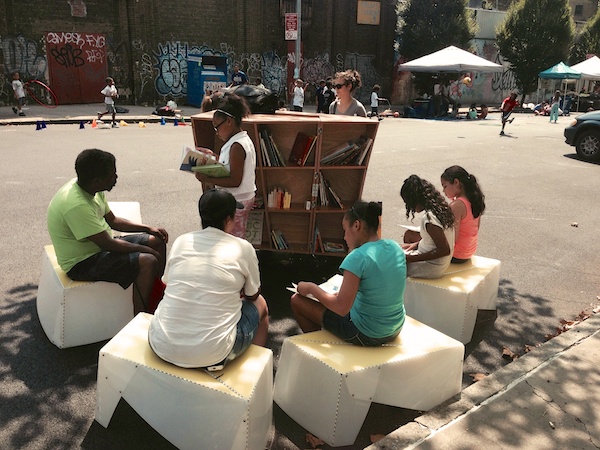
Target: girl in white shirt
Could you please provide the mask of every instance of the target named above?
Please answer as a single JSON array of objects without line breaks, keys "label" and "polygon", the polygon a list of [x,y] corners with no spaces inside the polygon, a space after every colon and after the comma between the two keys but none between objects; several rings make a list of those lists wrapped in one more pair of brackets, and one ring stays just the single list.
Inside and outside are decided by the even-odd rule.
[{"label": "girl in white shirt", "polygon": [[234,94],[227,94],[218,102],[218,107],[214,112],[212,121],[214,130],[219,138],[225,142],[219,153],[219,161],[230,169],[230,176],[226,177],[215,178],[196,172],[196,177],[199,181],[223,188],[229,191],[245,208],[236,210],[235,223],[232,234],[245,240],[246,234],[246,226],[249,214],[254,202],[256,187],[255,180],[256,158],[256,152],[253,142],[246,132],[241,129],[242,118],[249,116],[250,108],[244,98]]},{"label": "girl in white shirt", "polygon": [[407,220],[412,213],[412,220],[416,213],[422,213],[419,232],[407,231],[404,236],[404,242],[402,246],[406,253],[407,271],[407,276],[422,278],[438,278],[442,276],[451,262],[454,246],[454,216],[448,204],[440,192],[429,182],[413,174],[405,180],[400,192],[401,196],[405,203]]}]

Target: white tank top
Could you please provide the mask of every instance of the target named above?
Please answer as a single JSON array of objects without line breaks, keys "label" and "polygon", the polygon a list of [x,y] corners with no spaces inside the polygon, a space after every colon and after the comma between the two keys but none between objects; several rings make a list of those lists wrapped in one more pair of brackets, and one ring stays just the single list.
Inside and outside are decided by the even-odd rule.
[{"label": "white tank top", "polygon": [[256,189],[255,181],[256,153],[254,145],[251,139],[248,135],[246,131],[241,131],[230,138],[223,146],[220,151],[219,162],[230,168],[230,150],[233,144],[237,142],[242,146],[246,154],[244,165],[242,180],[238,187],[226,187],[218,186],[229,191],[235,197],[237,201],[242,201],[249,200],[254,197]]}]

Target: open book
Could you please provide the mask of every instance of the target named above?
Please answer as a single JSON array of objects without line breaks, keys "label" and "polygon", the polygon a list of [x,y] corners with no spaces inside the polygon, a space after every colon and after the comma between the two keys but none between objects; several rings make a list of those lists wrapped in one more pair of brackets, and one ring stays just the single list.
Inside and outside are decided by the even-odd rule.
[{"label": "open book", "polygon": [[180,170],[192,172],[199,172],[211,177],[220,178],[230,176],[230,171],[228,167],[218,161],[209,149],[204,152],[185,146],[183,146],[182,161],[180,166]]},{"label": "open book", "polygon": [[[325,282],[319,285],[319,287],[328,293],[332,294],[336,294],[339,290],[341,286],[344,277],[340,274],[336,274]],[[287,287],[288,290],[292,292],[297,293],[297,284],[293,282],[291,287]],[[310,295],[306,298],[310,298],[316,301],[318,301],[314,296]]]}]

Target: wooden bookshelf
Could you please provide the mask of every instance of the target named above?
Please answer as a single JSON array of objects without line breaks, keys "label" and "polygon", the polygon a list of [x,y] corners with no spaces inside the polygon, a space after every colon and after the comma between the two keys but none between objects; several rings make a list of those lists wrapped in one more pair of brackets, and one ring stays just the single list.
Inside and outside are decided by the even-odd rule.
[{"label": "wooden bookshelf", "polygon": [[[272,115],[254,114],[243,120],[242,127],[251,137],[257,152],[256,180],[257,196],[263,198],[264,208],[255,211],[262,211],[262,242],[254,244],[257,249],[280,251],[271,234],[271,230],[281,230],[290,248],[281,251],[300,253],[312,253],[315,240],[315,228],[319,229],[322,242],[343,243],[342,219],[345,212],[356,200],[361,198],[369,161],[372,151],[372,142],[360,165],[321,165],[320,160],[329,155],[346,141],[357,142],[362,137],[375,140],[379,121],[356,117],[285,112]],[[212,112],[195,115],[191,117],[195,145],[208,148],[219,154],[223,143],[215,134],[212,124]],[[307,211],[306,203],[311,202],[313,181],[317,172],[322,173],[343,204],[343,210],[331,201],[327,207],[318,203]],[[290,165],[289,160],[296,137],[301,132],[309,136],[316,136],[316,141],[304,166]],[[261,147],[261,130],[267,130],[286,165],[282,166],[269,165],[268,157]],[[276,188],[280,188],[291,195],[291,208],[283,209],[268,206],[268,195]],[[342,256],[347,253],[328,253]],[[321,249],[317,253],[326,253]]]}]

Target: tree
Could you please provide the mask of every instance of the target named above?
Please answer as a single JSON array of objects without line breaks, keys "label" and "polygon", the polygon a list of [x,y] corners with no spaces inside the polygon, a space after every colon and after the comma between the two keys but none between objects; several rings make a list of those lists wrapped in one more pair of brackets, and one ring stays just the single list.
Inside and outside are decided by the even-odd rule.
[{"label": "tree", "polygon": [[[468,0],[398,0],[398,51],[402,58],[408,61],[431,53],[452,45],[469,51],[471,47],[470,42],[474,36],[477,26],[470,12],[467,8]],[[426,92],[431,86],[431,75],[416,74],[415,84],[417,88]]]},{"label": "tree", "polygon": [[575,43],[571,52],[570,61],[573,65],[584,60],[588,54],[593,54],[600,55],[600,8],[594,17],[589,20],[581,31],[581,32],[576,35],[575,39]]},{"label": "tree", "polygon": [[504,21],[500,25],[496,34],[497,44],[501,54],[510,64],[510,70],[514,73],[517,84],[521,91],[523,100],[526,94],[532,93],[537,87],[538,73],[562,61],[566,61],[573,43],[574,31],[574,24],[571,14],[571,10],[567,0],[520,0],[511,6]]}]

